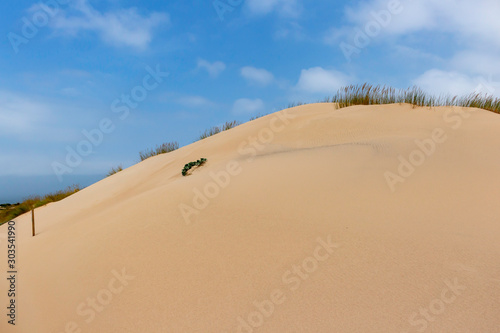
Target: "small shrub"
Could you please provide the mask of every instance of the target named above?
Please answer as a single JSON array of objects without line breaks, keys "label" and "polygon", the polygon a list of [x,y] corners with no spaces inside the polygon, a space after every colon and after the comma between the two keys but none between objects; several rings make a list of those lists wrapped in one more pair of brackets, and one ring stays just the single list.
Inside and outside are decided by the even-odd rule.
[{"label": "small shrub", "polygon": [[207,160],[206,158],[202,158],[194,162],[190,162],[184,166],[183,170],[182,171],[182,175],[185,176],[186,176],[189,170],[195,166],[200,166],[204,164]]},{"label": "small shrub", "polygon": [[179,146],[178,142],[169,142],[155,147],[154,149],[150,149],[143,151],[139,153],[141,161],[143,161],[153,156],[171,152],[176,150],[180,147]]}]

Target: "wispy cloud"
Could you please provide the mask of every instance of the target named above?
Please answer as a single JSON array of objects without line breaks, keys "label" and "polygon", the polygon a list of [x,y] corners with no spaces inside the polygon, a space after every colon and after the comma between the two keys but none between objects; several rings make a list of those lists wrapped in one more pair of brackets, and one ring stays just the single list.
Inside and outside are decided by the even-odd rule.
[{"label": "wispy cloud", "polygon": [[153,38],[153,29],[163,23],[169,23],[170,19],[167,13],[154,12],[149,15],[144,16],[140,14],[136,8],[121,9],[102,13],[92,7],[87,0],[75,0],[68,9],[64,10],[51,21],[50,24],[56,35],[63,35],[75,37],[80,35],[84,32],[94,32],[106,43],[116,46],[123,46],[135,48],[141,50],[147,48]]},{"label": "wispy cloud", "polygon": [[418,32],[438,32],[451,33],[461,40],[465,40],[472,44],[488,42],[500,47],[500,40],[496,32],[500,30],[500,21],[497,16],[500,11],[500,3],[496,0],[478,0],[473,2],[468,0],[444,0],[440,1],[428,0],[404,0],[400,1],[401,11],[394,16],[389,13],[390,2],[386,0],[372,0],[357,3],[356,5],[346,7],[343,18],[348,22],[346,26],[329,30],[325,41],[333,42],[350,33],[356,28],[363,28],[370,21],[381,22],[382,28],[381,35],[405,35]]},{"label": "wispy cloud", "polygon": [[456,69],[468,73],[477,74],[485,76],[490,75],[498,76],[499,81],[500,79],[500,66],[497,65],[500,63],[500,55],[499,53],[471,50],[460,52],[454,55],[450,62],[451,66]]},{"label": "wispy cloud", "polygon": [[264,102],[260,99],[254,99],[242,98],[235,101],[233,107],[232,112],[235,114],[242,115],[255,114],[260,111],[264,110]]},{"label": "wispy cloud", "polygon": [[443,94],[448,93],[456,95],[462,95],[477,92],[500,97],[500,69],[497,64],[500,63],[500,56],[496,53],[474,50],[460,51],[438,67],[435,67],[426,71],[413,80],[413,83],[435,94]]},{"label": "wispy cloud", "polygon": [[302,25],[295,21],[290,21],[282,23],[281,24],[281,25],[276,31],[273,36],[278,39],[284,39],[289,38],[298,41],[302,41],[306,39],[307,39],[307,37],[302,26]]},{"label": "wispy cloud", "polygon": [[45,104],[30,100],[29,98],[5,91],[0,91],[0,135],[13,135],[21,137],[38,128],[41,122],[43,122],[50,114],[50,108]]},{"label": "wispy cloud", "polygon": [[264,15],[268,14],[272,12],[277,12],[280,16],[287,17],[298,17],[302,11],[302,7],[299,0],[246,0],[246,5],[247,9],[250,13],[254,15]]},{"label": "wispy cloud", "polygon": [[321,67],[315,67],[308,69],[303,69],[295,89],[306,93],[315,94],[331,94],[335,92],[340,88],[353,82],[353,79],[349,76],[341,72],[334,70],[328,70]]},{"label": "wispy cloud", "polygon": [[469,75],[455,71],[445,71],[437,69],[433,69],[427,71],[412,81],[414,84],[435,95],[445,95],[449,94],[454,95],[464,95],[476,92],[491,95],[500,96],[500,82],[495,82],[491,77],[475,76]]},{"label": "wispy cloud", "polygon": [[240,73],[242,77],[250,83],[253,84],[264,86],[271,84],[274,80],[274,75],[270,72],[264,69],[259,69],[251,66],[248,66],[241,68]]},{"label": "wispy cloud", "polygon": [[181,105],[192,108],[209,107],[215,106],[215,103],[204,97],[200,96],[184,96],[177,98],[176,102]]},{"label": "wispy cloud", "polygon": [[221,74],[226,68],[226,66],[223,62],[219,61],[217,61],[213,63],[211,63],[208,61],[200,58],[199,60],[198,58],[197,68],[199,69],[203,69],[207,71],[211,77],[215,78]]}]

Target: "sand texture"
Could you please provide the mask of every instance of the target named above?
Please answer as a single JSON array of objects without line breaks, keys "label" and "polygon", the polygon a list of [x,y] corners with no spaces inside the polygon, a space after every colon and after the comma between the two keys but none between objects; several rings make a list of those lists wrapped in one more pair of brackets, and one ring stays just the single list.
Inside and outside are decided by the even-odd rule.
[{"label": "sand texture", "polygon": [[[101,181],[64,200],[36,210],[37,236],[31,238],[31,217],[28,213],[16,219],[18,284],[16,327],[6,324],[8,280],[0,280],[1,332],[43,333],[48,332],[247,332],[346,332],[449,332],[500,333],[500,115],[485,110],[443,107],[429,109],[404,105],[357,106],[336,110],[334,104],[313,104],[286,110],[266,116],[169,153],[149,159]],[[7,272],[7,224],[0,227],[0,271]],[[180,175],[184,164],[205,157],[208,163],[192,170],[187,178]]]}]

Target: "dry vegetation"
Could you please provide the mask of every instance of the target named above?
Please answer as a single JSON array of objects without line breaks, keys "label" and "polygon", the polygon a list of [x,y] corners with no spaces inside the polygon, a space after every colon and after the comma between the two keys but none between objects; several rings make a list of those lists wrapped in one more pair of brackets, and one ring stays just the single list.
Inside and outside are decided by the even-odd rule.
[{"label": "dry vegetation", "polygon": [[13,219],[35,208],[40,207],[52,202],[56,202],[61,200],[81,190],[81,189],[78,185],[74,185],[69,187],[64,190],[62,190],[42,196],[32,196],[27,198],[22,202],[18,204],[12,205],[2,205],[2,209],[0,211],[0,225]]},{"label": "dry vegetation", "polygon": [[153,149],[148,149],[139,153],[141,161],[143,161],[153,156],[155,156],[177,150],[179,147],[179,143],[177,142],[168,142],[157,146]]},{"label": "dry vegetation", "polygon": [[463,96],[433,96],[416,87],[405,89],[397,89],[385,86],[374,86],[367,83],[362,85],[353,85],[342,88],[333,97],[325,99],[324,102],[335,103],[341,108],[357,105],[370,105],[383,104],[406,103],[416,106],[428,107],[441,106],[454,106],[479,108],[498,113],[500,113],[500,99],[489,95],[478,93],[473,93]]},{"label": "dry vegetation", "polygon": [[225,123],[221,126],[215,126],[211,128],[206,130],[199,136],[198,140],[202,140],[206,138],[235,127],[239,125],[240,125],[240,123],[236,121],[231,121],[233,122],[227,122]]},{"label": "dry vegetation", "polygon": [[123,169],[122,165],[118,165],[120,166],[114,167],[108,172],[107,177],[111,176],[121,171],[123,171]]}]

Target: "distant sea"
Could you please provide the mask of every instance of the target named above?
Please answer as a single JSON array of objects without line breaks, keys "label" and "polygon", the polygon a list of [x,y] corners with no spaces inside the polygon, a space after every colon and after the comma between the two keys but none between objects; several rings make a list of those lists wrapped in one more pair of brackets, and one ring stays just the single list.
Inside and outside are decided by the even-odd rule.
[{"label": "distant sea", "polygon": [[104,175],[66,175],[62,184],[55,175],[46,175],[44,176],[0,176],[0,203],[9,203],[13,204],[18,202],[22,202],[26,197],[33,195],[42,195],[54,192],[65,188],[74,184],[79,184],[82,188],[90,185],[104,178]]}]

